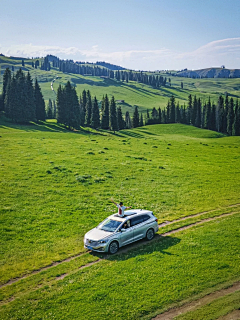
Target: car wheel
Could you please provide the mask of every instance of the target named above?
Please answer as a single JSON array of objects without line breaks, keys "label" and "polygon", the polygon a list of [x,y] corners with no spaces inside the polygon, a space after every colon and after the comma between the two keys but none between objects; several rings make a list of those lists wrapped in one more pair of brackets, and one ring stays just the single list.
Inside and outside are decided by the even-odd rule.
[{"label": "car wheel", "polygon": [[149,229],[146,234],[146,239],[150,241],[151,240],[154,238],[155,233],[153,229]]},{"label": "car wheel", "polygon": [[110,254],[114,254],[118,251],[119,247],[118,242],[116,241],[114,241],[110,243],[109,248],[109,252]]}]

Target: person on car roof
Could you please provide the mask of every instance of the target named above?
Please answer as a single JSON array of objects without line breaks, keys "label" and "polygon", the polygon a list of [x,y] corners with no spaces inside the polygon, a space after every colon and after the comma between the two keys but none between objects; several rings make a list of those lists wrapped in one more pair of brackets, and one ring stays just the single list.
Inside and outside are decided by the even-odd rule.
[{"label": "person on car roof", "polygon": [[124,210],[127,209],[133,208],[130,206],[127,207],[123,206],[123,202],[119,202],[119,204],[118,204],[115,202],[114,201],[112,198],[111,201],[112,202],[118,207],[118,214],[120,217],[124,217]]}]

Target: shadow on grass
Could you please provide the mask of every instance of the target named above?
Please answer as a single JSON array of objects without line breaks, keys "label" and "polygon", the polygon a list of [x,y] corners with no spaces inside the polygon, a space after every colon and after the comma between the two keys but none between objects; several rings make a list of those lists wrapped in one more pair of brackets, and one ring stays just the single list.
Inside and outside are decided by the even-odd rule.
[{"label": "shadow on grass", "polygon": [[62,125],[56,122],[46,122],[44,121],[32,122],[28,124],[23,124],[13,123],[9,120],[2,120],[4,121],[0,121],[0,129],[11,129],[24,131],[29,132],[53,132],[70,133],[85,135],[99,135],[104,136],[104,134],[99,131],[98,132],[89,130],[89,128],[81,128],[77,130],[70,130],[65,127]]},{"label": "shadow on grass", "polygon": [[[101,253],[93,252],[89,253],[102,259],[105,259],[113,261],[122,261],[130,259],[130,258],[139,257],[139,259],[147,259],[147,255],[155,253],[159,253],[169,255],[173,255],[172,253],[167,251],[170,247],[178,244],[182,240],[175,237],[167,236],[163,236],[156,234],[154,239],[150,242],[145,239],[143,239],[123,247],[119,249],[118,253],[114,255],[110,255],[106,253]],[[162,256],[157,256],[160,258]]]}]

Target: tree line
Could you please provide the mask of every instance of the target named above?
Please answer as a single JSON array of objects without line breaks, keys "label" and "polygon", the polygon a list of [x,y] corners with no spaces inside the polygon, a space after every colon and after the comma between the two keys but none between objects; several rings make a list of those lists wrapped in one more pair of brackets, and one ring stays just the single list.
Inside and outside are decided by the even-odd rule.
[{"label": "tree line", "polygon": [[134,127],[134,116],[132,120],[128,110],[126,113],[124,118],[123,116],[121,106],[117,107],[114,96],[112,96],[110,100],[105,94],[100,102],[97,100],[96,96],[92,97],[90,90],[83,90],[78,100],[78,98],[75,87],[68,81],[64,87],[59,85],[57,92],[57,97],[56,101],[57,107],[57,121],[65,125],[69,129],[78,129],[81,127],[91,127],[95,129],[100,129],[116,131]]},{"label": "tree line", "polygon": [[195,96],[189,95],[187,106],[185,104],[180,106],[173,96],[172,96],[163,110],[154,108],[150,112],[147,110],[145,125],[163,123],[161,124],[172,123],[181,123],[215,131],[230,135],[240,135],[240,109],[238,99],[235,100],[227,95],[224,97],[220,95],[216,104],[209,99],[205,102]]},{"label": "tree line", "polygon": [[20,69],[15,73],[17,74],[12,74],[9,68],[6,68],[3,77],[3,85],[2,94],[0,97],[0,110],[6,111],[5,112],[6,117],[10,118],[13,122],[20,123],[27,123],[31,121],[45,120],[45,104],[41,90],[41,89],[36,78],[34,86],[29,71],[26,76],[25,73]]}]

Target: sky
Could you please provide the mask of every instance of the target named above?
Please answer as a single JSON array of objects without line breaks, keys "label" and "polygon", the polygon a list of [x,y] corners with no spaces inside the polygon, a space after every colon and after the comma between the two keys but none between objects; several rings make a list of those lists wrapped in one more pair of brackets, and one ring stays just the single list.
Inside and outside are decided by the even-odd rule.
[{"label": "sky", "polygon": [[166,70],[199,69],[224,66],[230,69],[240,68],[240,0],[99,0],[10,0],[0,0],[0,53],[7,56],[30,57],[40,57],[52,54],[64,59],[93,62],[104,61],[135,70]]}]

